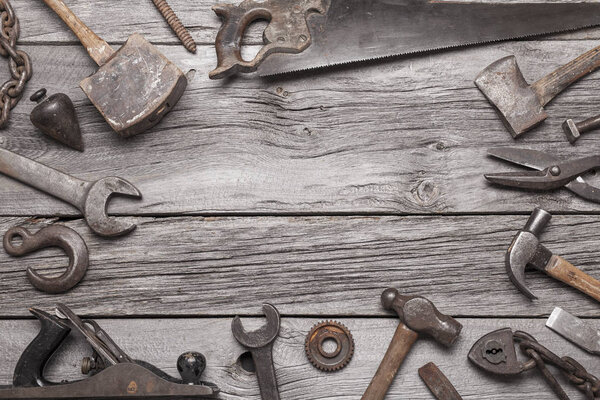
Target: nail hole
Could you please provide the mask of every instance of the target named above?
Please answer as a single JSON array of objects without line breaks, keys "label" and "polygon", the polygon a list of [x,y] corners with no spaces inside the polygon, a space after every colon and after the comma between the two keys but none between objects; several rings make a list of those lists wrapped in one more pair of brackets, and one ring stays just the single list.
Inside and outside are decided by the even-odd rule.
[{"label": "nail hole", "polygon": [[255,365],[250,352],[243,352],[239,357],[237,361],[237,365],[243,370],[249,373],[255,373],[256,371]]}]

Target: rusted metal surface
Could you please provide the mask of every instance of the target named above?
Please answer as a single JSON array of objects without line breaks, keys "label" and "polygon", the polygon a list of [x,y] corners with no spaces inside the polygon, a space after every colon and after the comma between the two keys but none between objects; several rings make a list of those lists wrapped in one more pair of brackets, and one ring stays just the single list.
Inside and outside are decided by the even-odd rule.
[{"label": "rusted metal surface", "polygon": [[74,105],[69,97],[65,94],[59,93],[46,97],[47,89],[40,89],[31,96],[30,100],[39,103],[32,111],[30,115],[30,119],[33,124],[45,134],[70,147],[80,151],[84,150],[80,127]]},{"label": "rusted metal surface", "polygon": [[[354,341],[351,333],[348,328],[339,322],[335,321],[324,321],[312,327],[305,340],[305,352],[310,362],[317,368],[323,371],[336,371],[345,367],[350,361],[354,352]],[[324,344],[327,340],[335,342],[335,349],[329,351],[324,348]]]},{"label": "rusted metal surface", "polygon": [[188,51],[195,53],[197,48],[196,44],[189,31],[183,25],[178,17],[172,9],[166,0],[152,0],[154,4],[174,32]]},{"label": "rusted metal surface", "polygon": [[554,190],[564,187],[581,197],[592,202],[600,203],[600,189],[587,183],[588,182],[581,176],[600,165],[600,157],[595,156],[567,161],[560,160],[560,158],[544,152],[536,150],[503,147],[488,149],[488,155],[511,163],[533,169],[539,172],[530,171],[511,173],[498,173],[486,174],[485,178],[489,181],[496,184],[528,190]]},{"label": "rusted metal surface", "polygon": [[[0,388],[0,399],[125,399],[129,398],[174,399],[198,399],[212,397],[218,394],[218,388],[213,384],[200,381],[199,378],[204,369],[206,361],[200,353],[190,352],[182,354],[178,360],[178,369],[183,379],[173,378],[153,365],[140,361],[135,361],[125,354],[94,320],[80,320],[67,306],[59,305],[57,311],[58,317],[36,309],[29,310],[41,322],[41,328],[39,333],[22,354],[15,369],[12,388]],[[43,375],[45,365],[73,329],[78,330],[87,340],[94,352],[97,368],[89,371],[93,375],[77,382],[49,382]]]},{"label": "rusted metal surface", "polygon": [[383,400],[393,380],[405,358],[420,334],[429,336],[439,343],[445,346],[451,346],[458,338],[462,329],[462,325],[452,317],[440,313],[431,301],[419,296],[402,296],[395,288],[389,288],[382,293],[381,300],[383,307],[387,310],[394,310],[399,317],[401,321],[378,369],[369,386],[362,397],[362,400]]},{"label": "rusted metal surface", "polygon": [[562,127],[565,134],[570,143],[574,144],[580,139],[581,135],[596,129],[600,128],[600,115],[597,115],[577,123],[572,119],[568,119],[563,123]]},{"label": "rusted metal surface", "polygon": [[[514,376],[535,368],[539,369],[546,381],[558,397],[563,400],[570,400],[569,396],[565,392],[556,378],[548,369],[546,365],[552,365],[559,369],[566,376],[570,382],[585,394],[587,399],[594,400],[600,393],[600,380],[585,370],[582,365],[570,357],[559,357],[548,349],[540,344],[529,334],[519,331],[514,332],[509,328],[504,328],[490,333],[478,340],[473,346],[468,355],[469,360],[480,368],[492,374],[504,376]],[[522,361],[518,358],[516,349],[517,345],[525,357],[529,357],[526,361]]]},{"label": "rusted metal surface", "polygon": [[[64,250],[69,258],[69,264],[64,273],[57,277],[45,277],[31,268],[27,268],[27,276],[32,285],[39,290],[48,293],[64,293],[78,284],[85,276],[89,263],[89,257],[87,245],[83,239],[76,231],[63,225],[50,225],[33,234],[23,227],[14,227],[8,230],[4,236],[3,241],[4,250],[10,255],[20,257],[47,247],[58,247]],[[18,245],[12,242],[16,238],[21,238],[22,242]]]},{"label": "rusted metal surface", "polygon": [[556,306],[546,323],[546,326],[588,352],[600,356],[600,330],[596,329],[585,321]]},{"label": "rusted metal surface", "polygon": [[426,385],[430,390],[437,400],[462,400],[462,398],[448,379],[437,366],[432,361],[419,369],[418,374]]},{"label": "rusted metal surface", "polygon": [[109,199],[114,195],[121,195],[133,198],[140,198],[141,194],[136,187],[124,179],[117,177],[108,177],[95,181],[84,181],[2,148],[0,148],[0,172],[6,175],[71,204],[79,209],[84,216],[90,228],[99,235],[109,237],[124,235],[134,230],[136,226],[134,223],[108,216],[106,211]]},{"label": "rusted metal surface", "polygon": [[239,317],[234,318],[232,322],[232,332],[235,339],[243,346],[251,352],[253,361],[256,369],[256,373],[262,400],[280,400],[277,381],[272,356],[273,344],[279,334],[280,326],[280,316],[278,310],[273,306],[269,304],[263,304],[263,310],[267,321],[266,325],[255,331],[247,332],[244,328]]},{"label": "rusted metal surface", "polygon": [[8,122],[10,110],[16,106],[23,94],[26,84],[31,78],[33,74],[32,66],[30,58],[27,53],[16,48],[20,32],[20,28],[18,19],[9,1],[7,0],[0,0],[1,25],[0,30],[0,56],[10,59],[8,61],[11,79],[5,82],[0,88],[0,128],[4,128]]},{"label": "rusted metal surface", "polygon": [[527,297],[531,299],[537,298],[526,285],[525,278],[525,269],[530,266],[581,291],[600,302],[600,282],[580,270],[562,258],[554,254],[540,243],[539,237],[552,218],[551,214],[537,207],[528,220],[524,228],[516,234],[505,256],[505,264],[507,273],[512,283]]},{"label": "rusted metal surface", "polygon": [[475,81],[476,85],[496,109],[503,122],[514,138],[519,137],[540,124],[549,116],[543,107],[570,85],[600,67],[600,47],[596,47],[530,85],[525,80],[514,56],[505,57],[493,63],[478,75]]}]

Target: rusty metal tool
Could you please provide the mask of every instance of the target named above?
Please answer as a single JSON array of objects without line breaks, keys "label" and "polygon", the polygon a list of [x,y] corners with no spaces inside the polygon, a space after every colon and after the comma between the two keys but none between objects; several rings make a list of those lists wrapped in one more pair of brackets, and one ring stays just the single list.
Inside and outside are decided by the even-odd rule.
[{"label": "rusty metal tool", "polygon": [[476,85],[495,108],[504,124],[514,138],[519,137],[543,122],[548,116],[544,108],[551,100],[573,83],[600,67],[600,46],[587,52],[530,85],[526,82],[514,56],[505,57],[493,63],[480,73],[475,81]]},{"label": "rusty metal tool", "polygon": [[127,234],[135,229],[135,224],[108,216],[106,212],[108,201],[112,196],[117,194],[139,199],[142,195],[130,182],[118,177],[108,177],[95,181],[84,181],[2,148],[0,148],[0,173],[22,182],[71,204],[81,211],[89,227],[96,233],[102,236],[111,237]]},{"label": "rusty metal tool", "polygon": [[563,123],[562,127],[565,134],[570,143],[574,144],[580,139],[581,135],[596,129],[600,128],[600,115],[592,117],[578,123],[577,123],[572,119],[568,119]]},{"label": "rusty metal tool", "polygon": [[166,0],[152,0],[154,4],[158,10],[167,22],[173,31],[187,50],[192,53],[196,53],[197,46],[189,31],[185,27],[170,6]]},{"label": "rusty metal tool", "polygon": [[[350,361],[354,353],[354,340],[348,328],[340,322],[334,321],[323,321],[312,327],[305,340],[305,352],[310,363],[320,370],[330,372],[339,370],[345,367]],[[330,351],[324,348],[325,341],[334,341],[336,347]]]},{"label": "rusty metal tool", "polygon": [[363,395],[361,400],[383,400],[402,363],[421,333],[429,336],[439,343],[448,347],[454,344],[462,329],[462,325],[452,317],[440,313],[431,301],[419,296],[402,296],[395,288],[389,288],[382,293],[381,300],[383,307],[387,310],[394,310],[397,314],[401,321],[398,326],[385,355],[374,377]]},{"label": "rusty metal tool", "polygon": [[62,0],[43,0],[51,8],[76,35],[99,67],[97,72],[81,81],[80,86],[114,131],[125,138],[144,132],[158,123],[176,104],[182,95],[187,85],[187,78],[181,70],[161,53],[140,34],[133,33],[118,51],[114,51],[110,45],[93,33],[66,5]]},{"label": "rusty metal tool", "polygon": [[[205,360],[201,354],[193,352],[184,353],[179,358],[177,363],[182,379],[172,377],[155,366],[144,361],[134,360],[121,350],[104,330],[94,320],[82,320],[64,305],[59,305],[55,316],[35,308],[29,311],[41,322],[41,330],[22,354],[15,368],[12,387],[0,388],[0,399],[26,399],[30,400],[55,399],[115,399],[199,399],[217,396],[219,389],[213,384],[198,379],[204,370]],[[83,374],[91,374],[88,378],[73,382],[49,382],[43,375],[45,365],[66,339],[72,329],[84,335],[93,350],[93,361],[88,360],[87,364],[92,366]]]},{"label": "rusty metal tool", "polygon": [[437,366],[437,365],[431,362],[418,369],[418,373],[420,377],[435,397],[437,400],[462,400],[462,398],[448,379]]},{"label": "rusty metal tool", "polygon": [[546,323],[546,326],[590,353],[596,355],[600,355],[600,330],[595,329],[587,323],[564,310],[556,306]]},{"label": "rusty metal tool", "polygon": [[527,297],[531,299],[537,298],[529,289],[525,282],[525,268],[530,266],[584,293],[600,302],[600,282],[585,273],[558,255],[554,255],[551,251],[541,244],[539,237],[551,219],[551,213],[536,207],[523,229],[516,234],[506,254],[505,263],[507,274],[514,285]]},{"label": "rusty metal tool", "polygon": [[[43,276],[31,268],[27,268],[27,276],[31,284],[37,289],[44,292],[54,294],[66,292],[78,284],[85,276],[89,263],[89,255],[87,245],[81,236],[75,230],[63,225],[50,225],[33,234],[23,227],[14,227],[8,230],[4,236],[3,241],[4,250],[10,255],[19,257],[47,247],[59,247],[65,251],[69,258],[69,264],[64,273],[59,276],[50,278]],[[18,244],[13,243],[15,238],[21,238],[22,242]]]},{"label": "rusty metal tool", "polygon": [[244,328],[239,317],[235,317],[232,322],[232,332],[235,339],[243,346],[251,352],[252,358],[254,363],[262,400],[278,400],[280,399],[275,371],[272,356],[273,344],[279,333],[280,327],[280,316],[278,310],[272,305],[268,304],[264,304],[262,308],[267,321],[266,325],[255,331],[247,332]]},{"label": "rusty metal tool", "polygon": [[[213,79],[223,78],[233,74],[257,71],[263,76],[324,67],[347,63],[512,39],[581,28],[600,24],[600,4],[588,3],[566,4],[506,4],[501,1],[489,3],[425,0],[245,0],[238,5],[217,3],[212,9],[224,20],[216,39],[217,68],[208,75]],[[242,38],[249,25],[257,19],[265,19],[270,22],[263,34],[264,45],[253,60],[247,61],[241,57]]]},{"label": "rusty metal tool", "polygon": [[541,151],[515,148],[492,148],[487,151],[489,156],[532,169],[537,171],[527,171],[515,173],[500,173],[486,174],[484,178],[495,184],[522,189],[543,191],[548,190],[554,190],[564,187],[581,197],[589,201],[600,203],[600,189],[587,183],[582,176],[600,166],[600,156],[596,156],[567,161],[563,161],[559,158]]},{"label": "rusty metal tool", "polygon": [[[515,376],[535,368],[539,369],[546,381],[558,397],[563,400],[569,400],[569,396],[565,392],[556,378],[550,371],[547,366],[552,365],[559,369],[577,388],[586,394],[587,399],[594,400],[600,393],[600,380],[586,371],[584,367],[571,357],[560,357],[539,343],[530,335],[521,331],[513,331],[509,328],[504,328],[485,335],[475,343],[469,353],[468,358],[472,363],[483,370],[492,374],[504,376]],[[516,349],[517,344],[521,352],[528,358],[525,362],[518,359]]]},{"label": "rusty metal tool", "polygon": [[30,119],[34,126],[48,136],[66,145],[79,151],[83,151],[84,147],[80,127],[74,105],[69,97],[63,93],[57,93],[46,98],[47,89],[43,88],[33,94],[29,100],[39,103],[32,111],[30,115]]}]

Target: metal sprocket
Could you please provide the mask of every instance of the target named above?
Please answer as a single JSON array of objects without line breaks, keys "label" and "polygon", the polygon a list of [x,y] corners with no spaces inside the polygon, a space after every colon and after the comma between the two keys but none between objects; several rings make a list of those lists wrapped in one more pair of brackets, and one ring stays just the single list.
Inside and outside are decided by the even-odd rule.
[{"label": "metal sprocket", "polygon": [[[317,368],[323,371],[336,371],[342,369],[348,364],[352,357],[354,352],[354,340],[348,328],[342,324],[336,321],[323,321],[312,327],[306,338],[305,345],[305,352],[310,362]],[[328,340],[334,340],[337,345],[335,350],[331,352],[327,352],[323,347],[323,343]]]}]

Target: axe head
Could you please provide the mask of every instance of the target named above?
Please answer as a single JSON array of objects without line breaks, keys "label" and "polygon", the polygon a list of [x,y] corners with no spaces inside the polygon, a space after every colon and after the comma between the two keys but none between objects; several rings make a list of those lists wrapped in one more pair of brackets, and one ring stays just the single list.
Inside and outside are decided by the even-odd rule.
[{"label": "axe head", "polygon": [[528,84],[523,76],[514,56],[508,56],[495,62],[482,71],[474,82],[491,104],[495,107],[503,122],[514,138],[518,137],[541,123],[548,117],[534,89]]},{"label": "axe head", "polygon": [[176,104],[187,86],[187,79],[182,71],[139,34],[133,34],[128,39],[126,43],[94,74],[81,81],[80,86],[114,131],[124,137],[132,136],[145,131],[158,123]]}]

